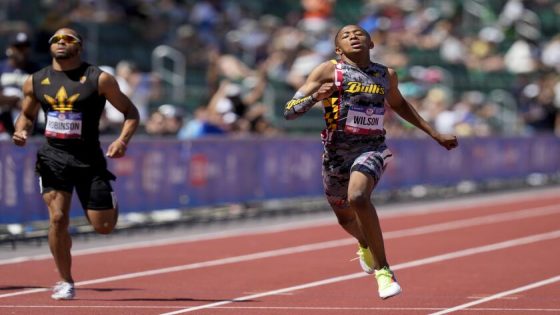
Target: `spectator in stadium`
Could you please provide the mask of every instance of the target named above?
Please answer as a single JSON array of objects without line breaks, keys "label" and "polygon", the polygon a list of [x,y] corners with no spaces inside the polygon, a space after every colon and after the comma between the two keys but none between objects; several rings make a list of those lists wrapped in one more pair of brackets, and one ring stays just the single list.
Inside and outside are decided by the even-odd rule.
[{"label": "spectator in stadium", "polygon": [[139,123],[138,111],[129,98],[122,93],[114,77],[96,67],[82,60],[83,43],[82,38],[75,30],[68,28],[60,28],[49,40],[52,64],[32,74],[23,85],[22,111],[15,124],[15,130],[12,140],[18,146],[25,145],[40,108],[46,113],[45,137],[47,141],[38,151],[36,169],[40,177],[41,193],[49,211],[50,225],[48,237],[50,249],[55,261],[61,280],[54,287],[51,297],[56,300],[64,300],[73,299],[75,295],[74,282],[71,271],[71,237],[68,230],[70,221],[70,208],[73,189],[75,188],[86,216],[95,231],[101,234],[109,234],[116,225],[118,216],[118,206],[110,181],[116,178],[109,170],[99,142],[99,121],[107,99],[126,116],[120,134],[108,147],[106,156],[110,158],[119,158],[125,155],[127,146]]},{"label": "spectator in stadium", "polygon": [[9,135],[14,133],[14,120],[19,111],[20,103],[22,97],[21,90],[23,83],[29,74],[37,71],[40,67],[31,60],[31,43],[27,34],[23,32],[18,32],[12,36],[9,40],[8,46],[5,52],[6,58],[0,64],[0,139],[4,138],[9,139]]},{"label": "spectator in stadium", "polygon": [[322,135],[324,145],[323,162],[323,180],[326,196],[338,219],[339,223],[346,231],[357,239],[359,244],[358,254],[361,267],[368,273],[374,273],[377,280],[379,296],[384,299],[399,294],[401,289],[387,261],[381,229],[375,208],[371,201],[371,195],[392,155],[385,143],[385,133],[383,122],[386,101],[391,109],[404,119],[430,136],[442,146],[449,150],[457,147],[458,143],[456,136],[445,134],[440,134],[425,121],[399,91],[397,74],[394,70],[371,60],[369,52],[375,46],[369,34],[358,25],[346,25],[339,30],[335,37],[335,52],[340,60],[326,61],[315,68],[290,101],[285,106],[284,117],[290,120],[300,117],[318,102],[322,101],[327,126]]}]

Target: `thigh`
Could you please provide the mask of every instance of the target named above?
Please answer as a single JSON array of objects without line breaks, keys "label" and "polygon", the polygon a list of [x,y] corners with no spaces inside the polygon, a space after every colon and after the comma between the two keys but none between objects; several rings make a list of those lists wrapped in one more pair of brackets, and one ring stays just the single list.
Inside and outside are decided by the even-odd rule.
[{"label": "thigh", "polygon": [[69,213],[70,211],[72,194],[68,192],[55,190],[50,190],[50,191],[43,193],[43,199],[47,207],[49,212],[49,216],[51,220],[61,221],[69,223]]},{"label": "thigh", "polygon": [[322,171],[323,187],[327,200],[333,209],[341,212],[348,207],[347,198],[348,185],[350,177],[350,168],[352,164],[353,158],[349,153],[342,150],[326,150],[323,155]]},{"label": "thigh", "polygon": [[109,176],[104,175],[106,171],[102,170],[98,172],[89,170],[77,179],[76,188],[77,194],[83,209],[99,211],[117,209],[117,203],[114,192],[111,185]]},{"label": "thigh", "polygon": [[359,171],[353,171],[350,176],[348,187],[348,193],[351,197],[360,196],[370,196],[375,186],[376,182],[373,177],[367,174],[363,173]]},{"label": "thigh", "polygon": [[39,177],[39,183],[42,194],[52,191],[62,191],[72,193],[74,185],[72,176],[68,166],[66,157],[58,152],[44,145],[37,153],[36,172]]},{"label": "thigh", "polygon": [[[372,188],[378,183],[388,163],[392,157],[391,151],[385,146],[382,146],[377,149],[360,154],[354,161],[351,168],[351,172],[359,172],[368,176],[373,180],[373,184]],[[366,181],[360,176],[356,176],[354,185],[367,185],[371,184]]]},{"label": "thigh", "polygon": [[344,209],[348,207],[347,202],[347,196],[348,186],[350,175],[339,175],[330,173],[323,171],[323,184],[324,192],[326,196],[327,200],[331,206],[335,211]]}]

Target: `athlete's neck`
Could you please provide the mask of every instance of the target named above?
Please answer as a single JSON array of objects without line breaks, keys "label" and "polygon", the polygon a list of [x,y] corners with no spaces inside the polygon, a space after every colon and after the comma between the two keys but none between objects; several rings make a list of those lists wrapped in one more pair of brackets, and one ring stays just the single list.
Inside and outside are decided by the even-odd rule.
[{"label": "athlete's neck", "polygon": [[67,71],[79,68],[82,64],[82,60],[78,58],[62,59],[55,59],[53,58],[52,62],[52,66],[54,70],[59,71]]},{"label": "athlete's neck", "polygon": [[370,62],[369,55],[367,56],[357,56],[353,58],[349,58],[348,56],[342,54],[342,58],[344,62],[355,66],[359,68],[365,68],[369,66]]}]

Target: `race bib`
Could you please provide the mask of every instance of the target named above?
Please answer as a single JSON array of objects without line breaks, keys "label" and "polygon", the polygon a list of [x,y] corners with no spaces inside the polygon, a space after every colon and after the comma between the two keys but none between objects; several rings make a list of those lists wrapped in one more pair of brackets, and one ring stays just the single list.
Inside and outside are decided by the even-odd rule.
[{"label": "race bib", "polygon": [[378,134],[383,132],[384,108],[376,108],[360,106],[351,106],[348,111],[345,128],[345,133],[364,135]]},{"label": "race bib", "polygon": [[45,132],[45,136],[50,138],[65,139],[76,139],[81,138],[82,128],[82,113],[52,111],[47,114],[47,118]]}]

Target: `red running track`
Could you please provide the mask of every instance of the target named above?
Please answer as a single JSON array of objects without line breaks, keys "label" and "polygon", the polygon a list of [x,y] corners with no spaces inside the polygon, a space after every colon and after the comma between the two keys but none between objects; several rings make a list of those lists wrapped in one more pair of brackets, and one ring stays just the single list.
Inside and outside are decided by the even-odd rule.
[{"label": "red running track", "polygon": [[380,215],[389,259],[403,288],[403,294],[387,300],[377,298],[375,278],[362,272],[354,258],[357,243],[337,226],[333,216],[328,219],[263,227],[196,237],[101,248],[74,253],[74,275],[77,282],[77,299],[72,301],[52,301],[49,287],[58,279],[51,257],[31,257],[17,261],[0,261],[0,314],[240,314],[556,314],[560,314],[560,188],[545,189],[465,199],[408,205],[381,207]]}]

